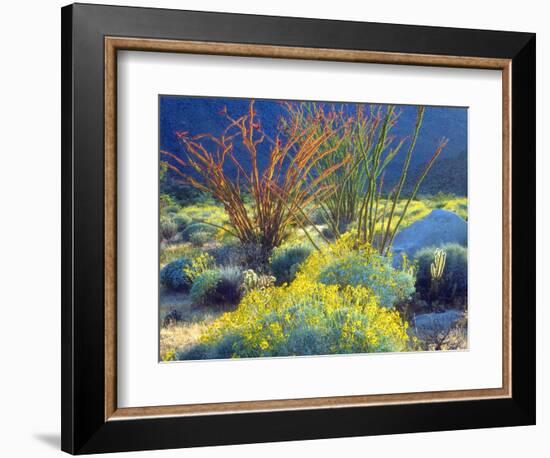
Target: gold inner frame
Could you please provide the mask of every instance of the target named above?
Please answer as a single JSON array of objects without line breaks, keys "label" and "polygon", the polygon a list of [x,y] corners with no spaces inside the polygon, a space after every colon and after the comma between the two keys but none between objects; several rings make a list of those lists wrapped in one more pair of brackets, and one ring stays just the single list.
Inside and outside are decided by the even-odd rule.
[{"label": "gold inner frame", "polygon": [[[263,411],[329,408],[391,404],[470,400],[511,397],[511,180],[511,60],[507,59],[392,53],[354,50],[308,48],[279,46],[132,38],[105,37],[104,123],[105,185],[104,194],[105,240],[105,292],[105,421],[134,419],[155,416],[180,416],[256,412]],[[503,283],[502,297],[503,317],[502,340],[502,376],[503,384],[500,388],[371,395],[362,395],[274,400],[117,408],[117,312],[116,252],[117,242],[117,147],[116,143],[117,127],[117,50],[122,50],[236,56],[409,65],[436,66],[501,70],[502,74],[502,197],[503,263],[502,267]]]}]

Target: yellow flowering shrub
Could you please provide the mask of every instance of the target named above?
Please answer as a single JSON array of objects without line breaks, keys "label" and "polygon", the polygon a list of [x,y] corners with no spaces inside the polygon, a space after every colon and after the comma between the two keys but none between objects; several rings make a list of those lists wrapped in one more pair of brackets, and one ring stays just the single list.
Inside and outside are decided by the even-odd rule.
[{"label": "yellow flowering shrub", "polygon": [[244,297],[236,311],[225,313],[207,328],[198,346],[178,355],[178,359],[206,359],[211,358],[289,356],[400,351],[406,350],[408,344],[407,325],[396,310],[387,309],[379,306],[376,296],[367,288],[350,286],[341,288],[336,285],[326,285],[309,281],[302,276],[289,285],[251,291]]},{"label": "yellow flowering shrub", "polygon": [[410,269],[408,263],[401,268],[393,268],[392,259],[381,255],[368,244],[357,244],[356,238],[347,233],[334,243],[326,246],[320,251],[312,253],[301,267],[296,279],[314,281],[329,285],[364,287],[370,290],[378,299],[381,306],[392,307],[399,301],[409,298],[415,291],[415,278],[414,271]]},{"label": "yellow flowering shrub", "polygon": [[183,271],[188,278],[193,282],[202,274],[207,271],[211,270],[214,266],[214,260],[212,256],[207,253],[203,252],[191,260],[190,264],[183,267]]},{"label": "yellow flowering shrub", "polygon": [[176,360],[176,354],[175,350],[171,349],[161,354],[161,359],[163,362],[167,362]]},{"label": "yellow flowering shrub", "polygon": [[452,199],[448,199],[441,208],[451,211],[455,213],[464,219],[468,221],[468,205],[467,198],[456,197]]}]

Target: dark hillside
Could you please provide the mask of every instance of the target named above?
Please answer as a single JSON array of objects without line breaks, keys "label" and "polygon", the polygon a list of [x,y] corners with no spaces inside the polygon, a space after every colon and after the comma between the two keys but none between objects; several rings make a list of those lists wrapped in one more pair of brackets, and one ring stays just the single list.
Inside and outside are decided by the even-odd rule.
[{"label": "dark hillside", "polygon": [[[440,138],[447,137],[450,141],[428,175],[419,192],[423,194],[434,194],[438,192],[452,193],[459,195],[467,195],[467,109],[462,107],[427,107],[422,127],[411,161],[408,179],[405,185],[405,192],[410,192],[416,179],[421,173],[426,163],[432,156]],[[207,133],[219,136],[228,123],[220,113],[226,109],[231,116],[237,117],[248,112],[250,99],[237,99],[206,97],[160,96],[159,103],[160,148],[184,157],[186,153],[174,134],[179,131],[187,131],[191,135]],[[276,138],[280,118],[286,114],[286,110],[279,101],[267,100],[256,100],[255,109],[263,131],[272,138]],[[398,123],[392,130],[392,134],[397,138],[409,137],[413,131],[416,114],[416,107],[403,105]],[[385,181],[387,190],[396,183],[400,174],[408,145],[406,141],[401,152],[387,168]],[[173,173],[167,172],[161,186],[167,192],[176,190],[178,184]],[[261,169],[265,165],[269,143],[265,141],[260,147],[259,165]],[[351,114],[355,112],[356,104],[350,103],[343,105]],[[249,166],[247,154],[243,154],[241,163],[246,170]],[[342,104],[334,103],[339,109]]]}]

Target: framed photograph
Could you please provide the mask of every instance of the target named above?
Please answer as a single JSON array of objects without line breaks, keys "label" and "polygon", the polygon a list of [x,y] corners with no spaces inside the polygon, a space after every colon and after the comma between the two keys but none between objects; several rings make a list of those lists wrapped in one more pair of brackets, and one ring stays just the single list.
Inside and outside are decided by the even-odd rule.
[{"label": "framed photograph", "polygon": [[525,33],[76,4],[62,8],[62,449],[77,454],[535,424],[535,34]]}]

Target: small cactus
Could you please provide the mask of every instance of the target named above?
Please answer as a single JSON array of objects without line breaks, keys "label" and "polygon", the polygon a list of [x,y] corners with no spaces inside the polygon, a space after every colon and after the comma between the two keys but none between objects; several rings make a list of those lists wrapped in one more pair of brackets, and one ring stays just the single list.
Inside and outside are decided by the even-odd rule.
[{"label": "small cactus", "polygon": [[432,280],[436,282],[442,278],[444,270],[446,259],[446,251],[440,249],[436,249],[434,253],[434,262],[432,262],[430,268]]},{"label": "small cactus", "polygon": [[252,290],[257,289],[265,289],[274,285],[276,279],[272,276],[264,275],[259,275],[251,269],[249,269],[243,272],[243,288],[246,293]]},{"label": "small cactus", "polygon": [[431,280],[430,299],[430,303],[437,299],[439,295],[439,287],[440,281],[443,275],[446,259],[446,251],[441,249],[436,249],[434,252],[434,261],[430,265]]},{"label": "small cactus", "polygon": [[250,291],[256,287],[258,280],[258,275],[252,269],[248,269],[243,272],[243,287],[246,293]]},{"label": "small cactus", "polygon": [[265,289],[273,286],[276,280],[277,279],[273,276],[269,275],[259,275],[258,280],[257,288],[260,289]]}]

